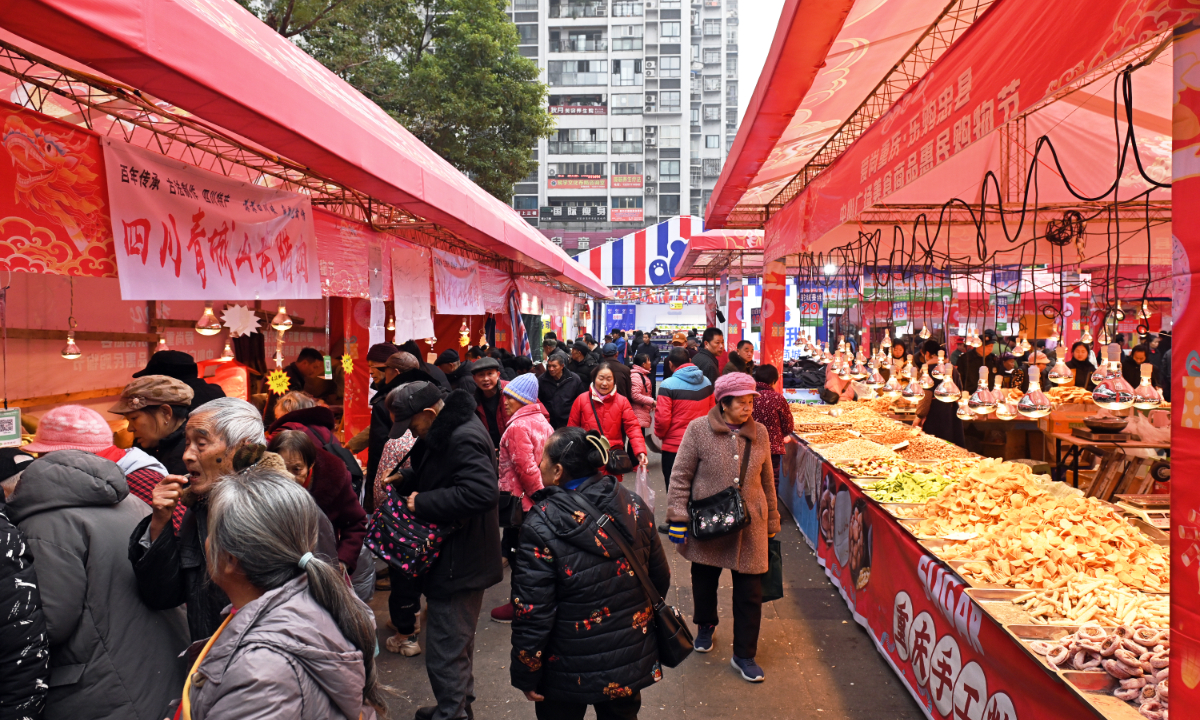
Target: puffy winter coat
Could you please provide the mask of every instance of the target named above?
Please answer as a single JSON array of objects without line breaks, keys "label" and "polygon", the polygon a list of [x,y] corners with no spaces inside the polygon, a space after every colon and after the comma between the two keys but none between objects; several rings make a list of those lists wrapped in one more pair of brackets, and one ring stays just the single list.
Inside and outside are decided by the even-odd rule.
[{"label": "puffy winter coat", "polygon": [[156,611],[138,599],[136,580],[126,550],[129,529],[152,512],[145,503],[129,494],[125,478],[115,463],[82,451],[60,449],[27,465],[8,506],[8,513],[26,536],[34,559],[49,638],[51,667],[45,717],[49,719],[108,718],[119,720],[160,720],[177,694],[187,669],[177,655],[189,645],[183,613],[176,609]]},{"label": "puffy winter coat", "polygon": [[520,408],[510,417],[508,426],[502,438],[499,455],[499,489],[522,498],[523,509],[528,511],[532,504],[532,495],[542,488],[539,465],[546,441],[554,431],[547,419],[548,414],[539,401]]},{"label": "puffy winter coat", "polygon": [[[494,419],[499,432],[499,437],[502,438],[509,420],[502,390],[509,382],[505,380],[499,380],[497,389],[500,394],[498,398]],[[480,420],[484,425],[485,430],[491,435],[490,427],[487,422],[486,411],[484,407],[484,396],[482,391],[476,386],[472,391],[476,407],[475,411]]]},{"label": "puffy winter coat", "polygon": [[753,419],[761,425],[766,428],[770,440],[771,454],[784,454],[784,439],[792,433],[794,428],[794,418],[788,406],[787,400],[770,385],[763,383],[756,383],[756,390],[760,393],[754,404]]},{"label": "puffy winter coat", "polygon": [[341,459],[320,447],[316,447],[316,458],[311,473],[308,491],[329,520],[337,537],[337,556],[351,575],[355,571],[363,541],[366,535],[367,517],[352,487],[350,475]]},{"label": "puffy winter coat", "polygon": [[376,394],[370,399],[371,416],[368,449],[368,459],[366,477],[374,479],[380,461],[382,457],[383,448],[389,438],[389,434],[393,424],[390,414],[386,406],[386,397],[389,392],[401,384],[400,378],[396,377],[390,382],[373,384],[372,388],[376,390]]},{"label": "puffy winter coat", "polygon": [[542,374],[539,379],[539,400],[549,413],[549,421],[554,430],[567,426],[572,405],[577,397],[587,389],[578,375],[564,367],[561,377],[557,380],[553,379],[548,371]]},{"label": "puffy winter coat", "polygon": [[331,615],[309,594],[307,577],[302,575],[244,605],[229,621],[193,674],[190,688],[191,716],[192,720],[240,720],[244,718],[289,718],[297,720],[374,720],[376,711],[362,700],[365,674],[361,652],[342,635]]},{"label": "puffy winter coat", "polygon": [[336,424],[336,419],[332,411],[326,406],[316,406],[290,412],[277,419],[269,428],[267,434],[273,435],[282,430],[299,430],[305,432],[317,447],[322,447],[331,440],[335,440],[334,431]]},{"label": "puffy winter coat", "polygon": [[677,452],[689,422],[704,415],[714,406],[713,385],[696,365],[689,363],[679,367],[659,386],[653,433],[661,439],[663,452]]},{"label": "puffy winter coat", "polygon": [[428,597],[437,598],[464,591],[485,589],[502,581],[498,511],[498,474],[492,445],[487,429],[477,415],[474,401],[468,393],[456,390],[449,395],[426,435],[415,444],[411,456],[412,468],[403,470],[399,490],[403,496],[416,491],[415,514],[419,519],[439,523],[459,523],[460,527],[443,543],[439,557],[423,580],[423,591]]},{"label": "puffy winter coat", "polygon": [[700,348],[692,358],[693,364],[700,368],[705,377],[711,382],[715,384],[716,380],[720,373],[721,365],[715,355],[706,348]]},{"label": "puffy winter coat", "polygon": [[[634,455],[647,453],[646,446],[637,419],[627,399],[614,390],[604,396],[599,395],[593,387],[577,398],[572,408],[569,420],[569,425],[589,430],[599,430],[608,440],[612,446],[624,446],[627,436],[632,446]],[[598,427],[597,417],[601,423]]]},{"label": "puffy winter coat", "polygon": [[736,533],[709,540],[700,540],[690,537],[679,548],[680,555],[692,562],[731,569],[744,574],[760,574],[768,571],[768,536],[779,532],[780,522],[770,454],[770,443],[766,428],[752,420],[747,421],[736,435],[731,431],[716,406],[707,415],[690,422],[678,452],[669,483],[668,522],[688,523],[687,500],[707,498],[733,485],[733,478],[739,477],[742,455],[746,451],[748,438],[750,455],[745,477],[740,487],[751,523]]},{"label": "puffy winter coat", "polygon": [[603,367],[608,367],[613,374],[616,391],[630,401],[631,405],[633,401],[631,388],[632,384],[631,370],[614,357],[610,357],[603,360],[591,370],[590,382],[594,383],[597,374]]},{"label": "puffy winter coat", "polygon": [[631,370],[632,396],[632,407],[641,427],[649,428],[651,424],[651,412],[654,408],[656,403],[653,394],[652,381],[649,371],[639,366],[634,365]]},{"label": "puffy winter coat", "polygon": [[[657,591],[665,597],[670,585],[670,569],[650,512],[641,499],[608,476],[596,476],[574,491],[552,486],[539,492],[521,529],[512,574],[512,599],[516,607],[512,628],[511,681],[520,690],[535,690],[550,700],[592,704],[629,696],[663,677],[652,622],[652,610],[641,585],[609,533],[620,532],[646,570]],[[597,509],[617,521],[598,528],[595,519],[586,519],[571,496],[581,494]]]},{"label": "puffy winter coat", "polygon": [[4,610],[0,617],[0,720],[22,720],[41,717],[45,704],[49,675],[49,641],[30,548],[21,531],[9,522],[0,503],[0,609]]}]

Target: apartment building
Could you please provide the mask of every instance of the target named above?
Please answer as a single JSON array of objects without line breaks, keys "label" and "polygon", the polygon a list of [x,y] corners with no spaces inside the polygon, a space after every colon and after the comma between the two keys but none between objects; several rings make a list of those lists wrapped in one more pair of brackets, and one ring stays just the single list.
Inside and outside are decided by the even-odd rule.
[{"label": "apartment building", "polygon": [[676,215],[702,215],[737,131],[738,0],[512,0],[509,10],[519,32],[522,55],[536,59],[549,89],[548,105],[558,124],[556,135],[536,147],[537,171],[514,186],[513,206],[532,224],[569,251],[582,250]]}]

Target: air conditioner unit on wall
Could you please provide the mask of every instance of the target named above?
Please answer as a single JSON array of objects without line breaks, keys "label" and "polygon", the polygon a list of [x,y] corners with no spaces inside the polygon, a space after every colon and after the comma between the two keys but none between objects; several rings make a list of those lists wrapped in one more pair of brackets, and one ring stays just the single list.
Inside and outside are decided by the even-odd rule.
[{"label": "air conditioner unit on wall", "polygon": [[645,4],[646,9],[653,9],[656,7],[656,3],[652,0],[648,0]]},{"label": "air conditioner unit on wall", "polygon": [[652,70],[656,68],[656,60],[645,60],[645,68],[648,70]]},{"label": "air conditioner unit on wall", "polygon": [[651,172],[647,172],[645,175],[645,180],[647,183],[651,183],[655,181],[655,175]]},{"label": "air conditioner unit on wall", "polygon": [[644,74],[646,78],[656,78],[656,70],[647,68]]},{"label": "air conditioner unit on wall", "polygon": [[644,195],[649,196],[654,196],[656,193],[656,188],[652,186],[647,186],[644,190]]},{"label": "air conditioner unit on wall", "polygon": [[645,138],[645,145],[648,147],[655,147],[657,144],[657,140],[654,136],[649,136]]}]

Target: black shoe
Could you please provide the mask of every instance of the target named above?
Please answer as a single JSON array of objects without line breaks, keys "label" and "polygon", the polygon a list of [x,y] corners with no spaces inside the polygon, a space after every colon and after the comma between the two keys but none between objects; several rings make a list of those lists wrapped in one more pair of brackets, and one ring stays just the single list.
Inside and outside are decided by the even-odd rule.
[{"label": "black shoe", "polygon": [[[425,707],[421,707],[415,712],[414,720],[431,720],[438,706],[427,706]],[[473,710],[471,705],[466,705],[466,716],[469,720],[473,720]]]},{"label": "black shoe", "polygon": [[669,525],[665,522],[659,524],[657,529],[660,534],[669,534]]}]

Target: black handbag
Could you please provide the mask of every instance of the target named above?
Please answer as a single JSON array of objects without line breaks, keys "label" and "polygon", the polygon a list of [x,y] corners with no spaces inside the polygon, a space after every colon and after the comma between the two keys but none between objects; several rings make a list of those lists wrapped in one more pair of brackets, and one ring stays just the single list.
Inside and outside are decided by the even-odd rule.
[{"label": "black handbag", "polygon": [[700,499],[688,499],[688,510],[690,522],[689,531],[692,537],[698,540],[708,540],[722,537],[739,531],[751,523],[740,488],[741,483],[744,482],[751,451],[749,439],[743,438],[745,443],[739,476],[733,485],[708,497]]},{"label": "black handbag", "polygon": [[522,525],[524,517],[522,498],[506,491],[501,491],[498,503],[499,524],[501,528],[510,528],[519,527]]},{"label": "black handbag", "polygon": [[610,515],[599,511],[579,492],[571,492],[571,496],[584,512],[595,519],[598,515],[597,526],[602,527],[612,520],[614,527],[613,531],[607,534],[616,543],[640,582],[654,613],[654,628],[660,663],[669,668],[678,667],[694,650],[694,638],[683,617],[674,606],[668,605],[651,582],[645,568],[622,536],[622,531]]},{"label": "black handbag", "polygon": [[[609,459],[605,467],[610,474],[618,476],[632,471],[634,466],[632,459],[629,454],[623,446],[611,446],[605,437],[605,444],[609,445],[608,452]],[[603,438],[604,431],[589,389],[589,400],[596,422],[598,431]]]}]

